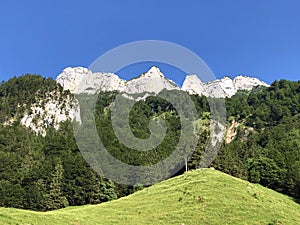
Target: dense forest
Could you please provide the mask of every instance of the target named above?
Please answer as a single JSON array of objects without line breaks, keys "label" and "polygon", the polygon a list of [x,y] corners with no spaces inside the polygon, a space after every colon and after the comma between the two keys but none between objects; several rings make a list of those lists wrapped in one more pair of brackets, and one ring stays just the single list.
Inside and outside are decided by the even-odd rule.
[{"label": "dense forest", "polygon": [[[59,91],[61,100],[71,93],[63,92],[61,87],[52,79],[46,79],[36,75],[26,75],[21,77],[12,79],[7,82],[3,82],[0,87],[0,112],[1,116],[0,135],[0,206],[12,207],[30,209],[42,211],[56,209],[71,205],[93,204],[117,198],[118,194],[113,183],[96,174],[87,164],[81,155],[76,145],[74,138],[72,124],[69,122],[62,123],[59,130],[56,130],[52,127],[48,127],[46,136],[37,135],[32,131],[21,125],[19,120],[26,111],[30,110],[30,104],[35,103],[44,98],[47,92]],[[14,118],[14,122],[9,126],[4,126],[3,122],[10,118]]]},{"label": "dense forest", "polygon": [[237,128],[237,135],[234,140],[229,144],[225,144],[214,163],[217,168],[232,175],[246,179],[252,182],[259,183],[275,190],[292,196],[298,198],[300,197],[300,81],[296,82],[281,80],[273,82],[269,88],[258,88],[247,94],[242,92],[226,100],[228,117],[229,121],[236,119],[240,124]]},{"label": "dense forest", "polygon": [[[58,131],[48,126],[46,136],[37,135],[32,131],[20,124],[20,119],[24,113],[30,111],[30,104],[39,102],[47,93],[55,91],[61,100],[72,94],[64,91],[53,79],[46,79],[37,75],[25,75],[0,84],[0,94],[0,206],[30,209],[41,211],[52,210],[69,206],[100,203],[130,194],[142,187],[138,183],[134,186],[126,186],[115,183],[101,176],[92,170],[81,155],[75,140],[71,121],[62,122]],[[224,143],[217,157],[213,163],[213,167],[230,174],[263,185],[296,198],[300,196],[300,83],[282,80],[274,82],[269,88],[256,88],[250,92],[242,91],[231,98],[226,99],[228,126],[235,120],[239,124],[236,128],[236,135],[230,143]],[[149,120],[158,117],[163,118],[167,126],[167,133],[163,142],[153,150],[141,153],[130,149],[120,143],[114,133],[111,123],[110,105],[116,98],[117,92],[106,92],[99,95],[96,106],[96,122],[99,135],[105,146],[115,158],[132,165],[147,165],[155,163],[167,157],[177,144],[180,136],[180,122],[178,114],[172,105],[165,100],[153,97],[149,97],[144,101],[137,102],[130,113],[130,124],[132,132],[139,138],[145,138],[149,136]],[[198,113],[201,130],[200,137],[196,149],[188,163],[188,169],[194,169],[199,168],[199,163],[204,151],[209,135],[209,124],[210,118],[209,105],[205,96],[191,95],[191,99],[195,104]],[[9,126],[4,123],[12,118],[13,122]],[[148,176],[159,176],[159,174],[152,174]],[[185,172],[183,168],[179,173]]]}]

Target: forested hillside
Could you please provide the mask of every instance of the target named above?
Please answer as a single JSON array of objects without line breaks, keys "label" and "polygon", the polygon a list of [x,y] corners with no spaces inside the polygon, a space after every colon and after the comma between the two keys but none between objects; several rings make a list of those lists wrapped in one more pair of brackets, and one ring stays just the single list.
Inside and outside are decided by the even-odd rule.
[{"label": "forested hillside", "polygon": [[[99,176],[89,167],[82,157],[76,145],[73,135],[73,130],[70,121],[60,124],[60,129],[57,130],[50,126],[47,129],[47,135],[44,137],[21,125],[19,119],[30,110],[30,105],[37,103],[49,93],[61,93],[60,97],[62,102],[69,93],[63,92],[61,87],[52,79],[46,79],[36,75],[26,75],[2,83],[0,89],[0,112],[1,116],[0,135],[0,206],[12,207],[30,209],[43,211],[56,209],[71,205],[79,205],[93,203],[98,203],[116,198],[115,185]],[[13,118],[12,122],[8,125],[4,125],[6,120],[10,120]]]},{"label": "forested hillside", "polygon": [[[38,75],[27,74],[20,77],[16,77],[12,78],[6,82],[2,82],[0,88],[0,119],[1,125],[11,119],[15,119],[15,121],[23,115],[25,111],[30,109],[31,104],[36,102],[40,99],[45,98],[47,93],[54,91],[62,91],[62,87],[59,86],[52,78],[46,79]],[[64,98],[67,94],[66,92]],[[60,100],[63,101],[63,99]]]},{"label": "forested hillside", "polygon": [[234,119],[238,121],[237,134],[234,140],[229,144],[225,144],[214,163],[217,168],[232,175],[246,179],[252,182],[256,182],[280,192],[299,198],[300,196],[300,81],[296,82],[281,80],[273,83],[269,88],[253,90],[251,93],[240,93],[227,100],[227,110],[229,121]]},{"label": "forested hillside", "polygon": [[[72,124],[70,120],[61,123],[58,131],[52,126],[46,126],[46,136],[38,135],[21,124],[20,119],[24,113],[30,113],[30,105],[38,102],[50,93],[54,93],[63,101],[66,96],[73,96],[68,92],[64,92],[60,86],[54,81],[37,75],[27,75],[1,83],[0,88],[0,166],[0,206],[30,209],[41,211],[57,209],[70,205],[94,204],[111,200],[134,192],[139,186],[132,187],[116,184],[95,173],[84,160],[76,144],[73,132]],[[228,122],[228,128],[233,120],[237,121],[236,135],[230,143],[225,143],[213,164],[215,168],[230,174],[268,187],[295,197],[300,197],[300,82],[282,81],[276,81],[268,88],[257,88],[251,92],[240,92],[232,98],[226,99]],[[137,137],[144,138],[149,136],[148,126],[150,119],[160,116],[166,123],[168,130],[166,137],[161,145],[151,151],[141,153],[128,149],[119,142],[112,129],[110,107],[118,92],[100,93],[96,107],[96,123],[101,139],[110,152],[117,158],[131,165],[145,165],[152,164],[166,158],[177,144],[180,133],[180,122],[178,114],[171,104],[159,98],[149,97],[144,101],[139,101],[133,108],[130,115],[130,123],[132,131]],[[209,135],[209,106],[205,97],[196,95],[190,95],[197,108],[201,126],[201,133],[198,145],[188,164],[189,169],[197,169]],[[157,173],[150,176],[158,176]]]}]

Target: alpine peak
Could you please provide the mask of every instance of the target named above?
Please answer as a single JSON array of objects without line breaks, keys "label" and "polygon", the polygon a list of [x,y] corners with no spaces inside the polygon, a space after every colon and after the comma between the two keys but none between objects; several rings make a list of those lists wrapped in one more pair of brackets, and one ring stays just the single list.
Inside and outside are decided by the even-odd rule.
[{"label": "alpine peak", "polygon": [[[78,67],[73,68],[69,67],[63,70],[56,80],[64,89],[76,94],[83,93],[91,94],[102,91],[111,91],[115,90],[132,94],[148,92],[149,93],[158,93],[164,89],[170,90],[179,88],[176,83],[171,80],[167,79],[157,66],[152,66],[148,71],[128,81],[120,79],[118,75],[110,73],[98,72],[94,73],[86,68]],[[256,78],[245,76],[238,76],[232,79],[228,76],[223,77],[223,78],[206,83],[202,82],[197,75],[187,75],[183,83],[181,90],[186,91],[191,94],[197,94],[209,97],[221,98],[230,97],[237,93],[238,90],[250,90],[256,86],[264,86],[268,87],[269,85]]]}]

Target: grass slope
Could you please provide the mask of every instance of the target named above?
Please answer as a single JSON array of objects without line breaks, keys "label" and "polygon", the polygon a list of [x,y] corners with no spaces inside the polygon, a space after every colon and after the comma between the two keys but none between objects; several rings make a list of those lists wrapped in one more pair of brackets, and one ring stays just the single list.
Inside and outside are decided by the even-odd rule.
[{"label": "grass slope", "polygon": [[151,187],[135,193],[133,195],[110,202],[97,205],[92,205],[76,207],[70,207],[65,209],[43,213],[21,210],[4,208],[0,208],[0,224],[36,224],[40,225],[45,224],[68,224],[77,225],[100,224],[156,224],[186,224],[184,225],[196,224],[300,224],[300,205],[296,203],[288,197],[266,188],[233,177],[215,170],[207,169],[203,169],[189,172],[181,176],[162,182]]}]

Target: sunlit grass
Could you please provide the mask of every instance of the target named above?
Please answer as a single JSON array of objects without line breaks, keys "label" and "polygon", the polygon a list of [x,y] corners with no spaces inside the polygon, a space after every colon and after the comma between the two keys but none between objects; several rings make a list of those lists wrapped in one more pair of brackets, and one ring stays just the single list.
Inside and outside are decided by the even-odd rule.
[{"label": "sunlit grass", "polygon": [[166,224],[186,224],[184,225],[194,224],[300,224],[300,205],[296,203],[288,197],[267,188],[241,180],[215,170],[207,169],[203,169],[190,172],[178,177],[168,180],[145,189],[134,194],[114,201],[97,205],[91,205],[76,207],[69,207],[65,209],[50,212],[42,213],[12,209],[0,208],[0,224],[68,224],[77,225],[100,224]]}]

